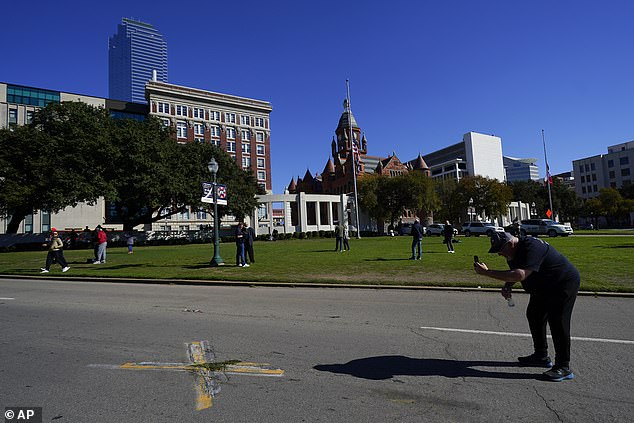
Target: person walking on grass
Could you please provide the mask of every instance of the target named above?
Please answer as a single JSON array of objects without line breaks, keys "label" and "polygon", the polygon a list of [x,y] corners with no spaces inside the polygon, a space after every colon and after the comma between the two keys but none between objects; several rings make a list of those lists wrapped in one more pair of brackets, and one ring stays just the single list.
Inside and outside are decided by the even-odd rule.
[{"label": "person walking on grass", "polygon": [[410,260],[422,260],[422,246],[423,230],[419,218],[415,218],[415,221],[411,228],[412,242],[411,246],[412,254]]},{"label": "person walking on grass", "polygon": [[[571,345],[570,330],[572,312],[580,285],[580,274],[567,258],[546,242],[535,237],[524,237],[518,238],[507,232],[495,232],[490,236],[491,246],[488,253],[496,253],[506,258],[510,270],[490,270],[485,263],[474,263],[475,273],[506,282],[500,294],[509,300],[511,296],[511,286],[520,281],[523,287],[530,295],[526,313],[533,342],[534,352],[527,356],[517,357],[520,365],[527,366],[552,368],[543,374],[544,379],[552,381],[561,381],[575,378],[570,366],[570,349]],[[555,350],[555,361],[554,366],[548,354],[548,349],[546,327],[548,323]]]},{"label": "person walking on grass", "polygon": [[455,251],[453,245],[453,241],[454,231],[453,227],[448,220],[447,220],[443,230],[444,240],[447,246],[448,252],[449,253],[455,253]]},{"label": "person walking on grass", "polygon": [[133,254],[133,249],[135,238],[132,232],[131,232],[127,234],[127,237],[126,242],[128,250],[128,254]]},{"label": "person walking on grass", "polygon": [[48,249],[45,267],[41,269],[41,273],[50,273],[50,268],[54,260],[55,261],[62,266],[62,272],[67,272],[70,268],[67,263],[64,257],[63,250],[63,243],[58,234],[56,228],[51,228],[52,235],[50,241],[46,244],[42,244],[48,248]]}]

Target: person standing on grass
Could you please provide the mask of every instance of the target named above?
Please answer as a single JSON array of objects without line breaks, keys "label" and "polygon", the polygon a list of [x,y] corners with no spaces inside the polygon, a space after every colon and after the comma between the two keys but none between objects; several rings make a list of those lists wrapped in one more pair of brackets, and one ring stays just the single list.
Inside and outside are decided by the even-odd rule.
[{"label": "person standing on grass", "polygon": [[235,237],[236,245],[236,263],[238,267],[250,267],[246,262],[245,251],[245,239],[243,230],[244,224],[241,222],[239,222],[234,233]]},{"label": "person standing on grass", "polygon": [[349,239],[350,239],[349,234],[349,228],[347,224],[344,224],[343,227],[342,235],[343,247],[343,251],[348,251],[350,250]]},{"label": "person standing on grass", "polygon": [[105,264],[106,262],[107,238],[107,234],[99,224],[96,229],[97,233],[97,258],[93,264]]},{"label": "person standing on grass", "polygon": [[336,244],[335,251],[341,251],[342,249],[342,229],[340,225],[336,225],[334,231],[336,240]]},{"label": "person standing on grass", "polygon": [[52,235],[50,241],[46,244],[42,244],[48,248],[48,250],[45,267],[41,269],[41,273],[49,273],[52,264],[54,260],[62,266],[62,272],[67,272],[70,268],[67,263],[64,257],[63,252],[63,243],[58,234],[56,228],[51,228]]},{"label": "person standing on grass", "polygon": [[244,255],[248,256],[247,264],[255,262],[254,258],[254,254],[253,243],[256,235],[254,229],[249,225],[245,222],[243,231],[244,233],[244,239],[246,254]]},{"label": "person standing on grass", "polygon": [[443,230],[444,240],[447,246],[448,252],[449,253],[455,253],[455,251],[453,245],[453,241],[454,231],[453,227],[448,220],[447,220]]},{"label": "person standing on grass", "polygon": [[[574,375],[570,368],[570,328],[572,312],[580,284],[580,274],[568,259],[543,240],[533,237],[524,237],[518,238],[507,232],[495,232],[490,236],[491,246],[488,253],[496,253],[506,258],[510,270],[491,270],[483,263],[474,262],[474,269],[476,273],[506,282],[501,293],[507,299],[511,297],[511,286],[518,281],[530,295],[526,315],[533,340],[534,352],[528,356],[518,357],[519,365],[552,368],[543,374],[544,378],[551,381],[560,381],[573,379]],[[550,329],[555,349],[555,362],[554,367],[548,354],[548,349],[546,329],[547,323]]]},{"label": "person standing on grass", "polygon": [[411,228],[412,242],[412,247],[411,245],[412,253],[411,260],[422,260],[422,246],[423,230],[419,218],[415,218],[415,221]]}]

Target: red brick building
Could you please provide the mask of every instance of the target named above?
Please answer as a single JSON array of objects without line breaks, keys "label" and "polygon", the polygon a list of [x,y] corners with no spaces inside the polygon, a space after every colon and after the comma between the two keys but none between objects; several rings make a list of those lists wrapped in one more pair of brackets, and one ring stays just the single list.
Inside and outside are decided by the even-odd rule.
[{"label": "red brick building", "polygon": [[292,179],[287,188],[290,193],[302,192],[309,193],[345,194],[354,192],[353,141],[357,145],[359,157],[356,173],[356,178],[362,178],[366,175],[377,174],[392,177],[414,171],[422,171],[426,176],[430,176],[430,170],[420,154],[417,158],[407,163],[401,162],[395,153],[385,158],[368,155],[367,140],[350,110],[347,100],[344,100],[344,110],[340,118],[331,143],[331,156],[326,163],[322,172],[313,176],[308,169],[303,178]]}]

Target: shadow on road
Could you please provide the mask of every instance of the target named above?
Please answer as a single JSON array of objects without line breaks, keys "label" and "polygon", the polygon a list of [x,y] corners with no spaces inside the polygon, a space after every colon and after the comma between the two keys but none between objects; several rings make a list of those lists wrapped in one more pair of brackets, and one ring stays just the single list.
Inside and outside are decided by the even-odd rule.
[{"label": "shadow on road", "polygon": [[539,379],[542,374],[528,373],[521,373],[498,371],[488,371],[475,369],[472,367],[518,367],[517,362],[484,361],[468,361],[437,359],[419,359],[402,356],[377,356],[353,360],[343,364],[322,364],[314,366],[315,370],[343,374],[348,374],[360,378],[375,380],[386,380],[398,375],[411,376],[440,376],[452,378],[464,377],[510,379]]}]

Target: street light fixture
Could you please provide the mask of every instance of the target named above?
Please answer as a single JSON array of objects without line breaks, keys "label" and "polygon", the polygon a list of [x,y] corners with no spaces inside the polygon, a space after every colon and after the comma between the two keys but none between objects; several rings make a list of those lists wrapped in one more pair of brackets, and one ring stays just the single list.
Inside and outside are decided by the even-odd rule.
[{"label": "street light fixture", "polygon": [[212,186],[213,192],[214,214],[214,254],[213,258],[209,264],[214,267],[224,265],[224,262],[220,255],[219,238],[219,230],[218,207],[217,200],[216,179],[216,175],[220,167],[213,156],[208,163],[208,168],[213,176],[213,181]]}]

